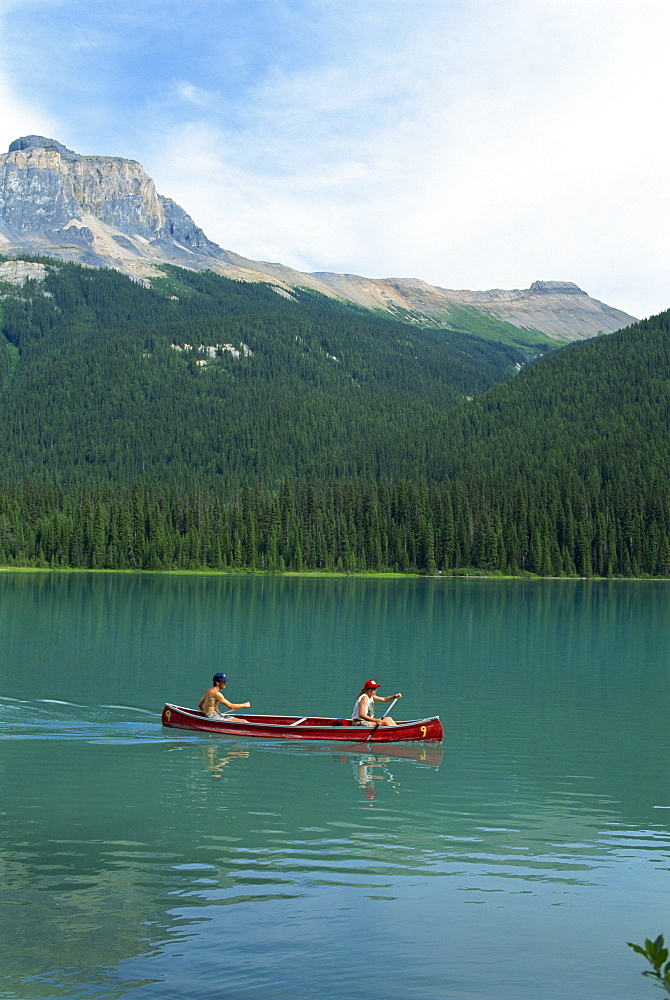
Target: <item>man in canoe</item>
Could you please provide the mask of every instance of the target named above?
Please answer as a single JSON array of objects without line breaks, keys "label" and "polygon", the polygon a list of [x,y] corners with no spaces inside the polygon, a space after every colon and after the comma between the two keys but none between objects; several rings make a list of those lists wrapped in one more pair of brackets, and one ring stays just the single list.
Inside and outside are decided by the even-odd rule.
[{"label": "man in canoe", "polygon": [[379,720],[374,718],[374,702],[386,703],[403,697],[400,693],[383,697],[379,696],[375,693],[380,686],[375,680],[367,680],[356,701],[351,718],[355,725],[377,728],[379,726],[396,726],[395,721],[387,715]]},{"label": "man in canoe", "polygon": [[250,707],[250,702],[235,704],[226,699],[221,692],[226,686],[228,678],[222,673],[216,673],[213,678],[213,686],[208,689],[201,698],[198,707],[203,712],[207,719],[214,720],[238,721],[242,722],[247,721],[236,716],[220,712],[219,705],[225,706],[229,712]]}]

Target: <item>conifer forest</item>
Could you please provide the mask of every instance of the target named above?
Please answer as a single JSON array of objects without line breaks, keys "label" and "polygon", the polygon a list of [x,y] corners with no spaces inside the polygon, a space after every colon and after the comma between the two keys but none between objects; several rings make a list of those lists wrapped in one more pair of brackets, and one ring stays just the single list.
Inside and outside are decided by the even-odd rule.
[{"label": "conifer forest", "polygon": [[46,279],[0,287],[0,420],[0,565],[9,566],[171,571],[176,570],[539,574],[543,576],[667,576],[670,572],[670,312],[614,333],[561,348],[547,338],[491,322],[490,329],[432,328],[401,322],[310,293],[231,281],[213,274],[169,268],[148,288],[110,270],[47,261]]}]

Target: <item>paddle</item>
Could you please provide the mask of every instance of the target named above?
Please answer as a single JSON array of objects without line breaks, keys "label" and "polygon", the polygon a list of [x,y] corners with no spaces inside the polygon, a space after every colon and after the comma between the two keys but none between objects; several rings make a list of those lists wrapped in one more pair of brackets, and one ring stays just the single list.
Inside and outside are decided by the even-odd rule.
[{"label": "paddle", "polygon": [[[399,697],[395,697],[390,704],[386,709],[381,717],[382,719],[390,712],[397,701]],[[368,742],[373,734],[379,727],[375,726],[370,732],[368,736],[364,742]]]},{"label": "paddle", "polygon": [[383,714],[381,718],[384,718],[393,708],[393,707],[398,700],[398,696],[394,698],[390,704],[386,709]]}]

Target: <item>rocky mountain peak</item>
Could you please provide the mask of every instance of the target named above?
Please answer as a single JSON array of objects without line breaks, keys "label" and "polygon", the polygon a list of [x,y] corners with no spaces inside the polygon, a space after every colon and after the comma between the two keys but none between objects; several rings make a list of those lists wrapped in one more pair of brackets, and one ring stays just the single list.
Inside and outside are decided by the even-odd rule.
[{"label": "rocky mountain peak", "polygon": [[39,148],[56,151],[63,156],[76,157],[75,153],[56,140],[36,135],[25,136],[13,141],[10,145],[8,151],[11,152],[33,148]]},{"label": "rocky mountain peak", "polygon": [[531,293],[547,295],[557,294],[566,295],[587,295],[578,285],[571,282],[565,281],[538,281],[532,283],[529,290]]},{"label": "rocky mountain peak", "polygon": [[13,141],[8,152],[0,157],[0,251],[19,249],[76,260],[96,266],[116,266],[137,276],[143,272],[140,261],[171,262],[187,266],[192,254],[217,257],[222,252],[175,202],[158,194],[153,181],[136,161],[121,158],[79,155],[54,139],[30,134]]},{"label": "rocky mountain peak", "polygon": [[450,291],[413,278],[371,279],[355,275],[320,272],[306,275],[280,264],[252,261],[215,245],[176,202],[158,193],[153,181],[137,161],[115,157],[80,155],[53,138],[29,134],[13,141],[7,153],[0,156],[0,256],[49,256],[99,267],[113,267],[137,279],[148,281],[166,262],[195,270],[209,269],[239,280],[270,282],[277,291],[307,288],[369,308],[383,311],[420,325],[457,325],[463,309],[481,312],[517,327],[531,329],[561,340],[581,339],[612,331],[631,323],[635,318],[595,300],[570,281],[535,281],[528,290]]}]

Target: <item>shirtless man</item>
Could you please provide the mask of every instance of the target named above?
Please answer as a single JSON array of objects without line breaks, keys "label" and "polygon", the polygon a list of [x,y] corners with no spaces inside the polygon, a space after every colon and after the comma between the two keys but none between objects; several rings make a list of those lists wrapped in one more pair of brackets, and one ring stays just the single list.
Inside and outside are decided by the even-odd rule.
[{"label": "shirtless man", "polygon": [[213,678],[213,686],[206,691],[200,701],[198,707],[209,720],[220,721],[224,718],[228,721],[247,721],[238,717],[227,714],[224,716],[218,709],[219,704],[223,705],[230,711],[250,707],[250,702],[235,704],[226,699],[221,692],[227,683],[227,677],[222,673],[216,673]]}]

